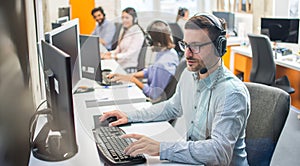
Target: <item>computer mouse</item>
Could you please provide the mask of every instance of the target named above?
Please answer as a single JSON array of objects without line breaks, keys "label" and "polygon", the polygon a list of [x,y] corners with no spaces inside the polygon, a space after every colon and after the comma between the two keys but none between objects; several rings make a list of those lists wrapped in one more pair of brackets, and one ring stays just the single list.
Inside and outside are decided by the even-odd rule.
[{"label": "computer mouse", "polygon": [[90,92],[94,91],[94,88],[85,86],[79,86],[76,91],[75,93],[83,93]]},{"label": "computer mouse", "polygon": [[[109,123],[116,121],[117,121],[117,117],[115,116],[111,116],[113,117],[110,117],[103,121],[98,120],[99,122],[99,124],[97,125],[104,127],[109,126]],[[100,120],[100,117],[99,118]]]}]

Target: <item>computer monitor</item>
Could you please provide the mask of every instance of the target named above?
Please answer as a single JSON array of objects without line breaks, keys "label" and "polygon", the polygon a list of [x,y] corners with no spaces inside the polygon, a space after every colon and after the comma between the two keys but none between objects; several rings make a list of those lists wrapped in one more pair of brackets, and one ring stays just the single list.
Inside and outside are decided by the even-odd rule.
[{"label": "computer monitor", "polygon": [[54,29],[59,27],[63,24],[62,23],[68,22],[66,21],[69,21],[69,17],[67,16],[63,16],[65,17],[61,17],[57,19],[56,20],[56,21],[51,23],[52,29]]},{"label": "computer monitor", "polygon": [[235,32],[235,26],[234,28],[235,22],[235,14],[230,12],[220,12],[214,11],[213,14],[214,15],[219,18],[223,18],[226,22],[227,27],[226,28],[229,33]]},{"label": "computer monitor", "polygon": [[91,35],[80,35],[80,44],[81,62],[82,76],[89,79],[94,80],[101,83],[102,82],[101,65],[100,51],[99,42],[99,37]]},{"label": "computer monitor", "polygon": [[66,53],[71,56],[71,63],[72,79],[72,83],[73,93],[75,88],[74,88],[80,79],[82,78],[81,73],[80,67],[81,65],[79,37],[79,23],[78,19],[74,19],[64,23],[59,27],[50,31],[50,32],[45,33],[45,40],[49,43],[53,45]]},{"label": "computer monitor", "polygon": [[44,67],[45,79],[46,93],[48,108],[51,112],[47,114],[47,122],[36,138],[34,142],[33,151],[33,155],[38,158],[43,160],[50,161],[59,161],[67,159],[75,155],[78,151],[75,132],[74,119],[71,76],[71,58],[70,56],[54,46],[42,41],[42,50]]},{"label": "computer monitor", "polygon": [[297,44],[298,43],[299,31],[299,19],[295,18],[261,18],[261,34],[265,34],[265,35],[269,36],[270,40],[272,41],[288,43],[293,43]]}]

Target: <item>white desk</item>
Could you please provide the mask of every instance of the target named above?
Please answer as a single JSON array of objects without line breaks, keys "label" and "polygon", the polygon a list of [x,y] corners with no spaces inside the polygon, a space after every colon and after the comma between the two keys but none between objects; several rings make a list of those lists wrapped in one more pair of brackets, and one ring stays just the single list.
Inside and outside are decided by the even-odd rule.
[{"label": "white desk", "polygon": [[[74,94],[73,97],[75,124],[76,137],[78,148],[78,153],[71,158],[63,161],[57,162],[48,162],[37,159],[31,154],[29,164],[31,166],[55,165],[72,166],[80,166],[84,165],[101,166],[105,164],[100,160],[92,131],[94,124],[93,115],[99,115],[107,111],[116,110],[114,109],[123,110],[127,110],[138,109],[143,107],[147,107],[152,104],[148,102],[131,103],[120,105],[114,104],[116,105],[97,107],[87,107],[86,100],[91,99],[95,99],[96,95],[97,94],[90,92],[86,93]],[[155,122],[151,123],[134,123],[130,126],[122,127],[123,130],[127,133],[136,133],[146,135],[156,140],[161,141],[182,141],[182,138],[171,125],[167,122]],[[91,80],[86,79],[82,79],[77,86],[83,85],[87,86],[91,86],[95,87],[97,93],[97,89],[110,91],[117,96],[121,93],[124,93],[124,90],[111,88],[107,89],[103,89],[95,82]],[[170,163],[167,161],[160,161],[158,157],[152,157],[146,155],[147,163],[140,165],[162,165],[166,164],[177,165],[181,165],[183,164]],[[115,71],[120,70],[118,71],[122,72],[122,70],[117,68],[116,61],[108,60],[103,62],[103,68],[109,68]],[[38,122],[36,134],[46,121],[46,117],[41,116]],[[133,93],[142,93],[141,89],[137,89],[132,85],[131,89]]]},{"label": "white desk", "polygon": [[[85,165],[102,166],[103,164],[100,160],[93,137],[92,130],[94,128],[93,115],[98,115],[103,112],[112,110],[117,109],[123,110],[128,109],[135,109],[152,105],[149,102],[132,104],[122,105],[118,105],[102,107],[86,108],[83,98],[77,95],[74,95],[75,117],[75,121],[76,133],[78,148],[78,153],[70,159],[64,161],[58,162],[47,162],[39,160],[33,157],[31,153],[29,165],[31,166],[56,165],[68,165],[77,166]],[[159,141],[179,141],[181,137],[177,133],[173,127],[167,122],[155,122],[151,123],[135,123],[130,126],[122,127],[126,133],[137,133],[146,135],[150,137]],[[146,156],[147,158],[147,163],[141,165],[158,165],[167,164],[168,162],[159,160],[159,157]]]}]

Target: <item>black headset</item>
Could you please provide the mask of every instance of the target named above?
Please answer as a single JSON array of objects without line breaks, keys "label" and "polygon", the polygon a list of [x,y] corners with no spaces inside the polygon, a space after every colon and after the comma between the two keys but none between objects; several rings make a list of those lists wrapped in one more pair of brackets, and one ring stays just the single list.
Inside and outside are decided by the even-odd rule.
[{"label": "black headset", "polygon": [[179,7],[178,11],[178,15],[182,17],[184,17],[185,13],[187,10],[186,8]]},{"label": "black headset", "polygon": [[138,20],[136,10],[135,9],[131,7],[128,7],[124,9],[123,12],[125,12],[132,16],[133,18],[133,24],[138,24]]},{"label": "black headset", "polygon": [[168,32],[167,33],[171,35],[172,33],[171,29],[169,25],[166,21],[160,20],[156,20],[152,22],[147,26],[147,30],[146,31],[148,32],[145,32],[145,37],[146,41],[149,46],[153,46],[153,41],[150,34],[149,33],[151,30],[153,25],[157,23],[161,23],[165,24],[166,28],[167,26],[167,30]]},{"label": "black headset", "polygon": [[199,13],[194,16],[202,16],[208,19],[214,26],[215,27],[219,30],[220,30],[220,34],[213,42],[214,45],[216,49],[217,53],[216,55],[220,57],[222,57],[226,52],[227,40],[225,36],[226,35],[226,31],[223,27],[221,22],[220,21],[216,16],[206,13]]}]

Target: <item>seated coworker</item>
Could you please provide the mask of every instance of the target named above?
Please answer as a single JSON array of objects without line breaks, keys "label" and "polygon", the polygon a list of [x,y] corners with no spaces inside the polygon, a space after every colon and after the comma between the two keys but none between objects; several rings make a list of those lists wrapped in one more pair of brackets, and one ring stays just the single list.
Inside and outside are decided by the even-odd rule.
[{"label": "seated coworker", "polygon": [[[169,25],[163,21],[157,20],[150,24],[147,29],[147,33],[150,35],[149,40],[150,38],[149,44],[152,45],[152,51],[157,52],[154,64],[143,70],[129,75],[113,74],[109,76],[116,81],[122,80],[123,81],[130,81],[134,83],[143,90],[144,94],[154,100],[159,100],[159,98],[162,94],[169,81],[171,76],[175,74],[175,71],[179,61],[177,53],[174,49],[174,45],[171,38],[171,31]],[[147,84],[143,84],[143,83],[139,81],[139,78],[147,78]]]},{"label": "seated coworker", "polygon": [[104,120],[109,117],[114,116],[118,117],[117,121],[110,123],[113,126],[129,122],[142,122],[168,120],[184,115],[187,131],[187,140],[176,142],[159,142],[143,135],[135,134],[131,134],[123,135],[124,138],[133,138],[137,140],[126,148],[124,151],[127,155],[135,156],[142,153],[154,156],[160,156],[161,160],[192,164],[217,165],[248,165],[245,140],[245,130],[250,111],[250,98],[249,93],[243,82],[236,77],[230,70],[223,66],[221,56],[225,53],[226,45],[225,31],[222,26],[220,20],[216,17],[206,13],[196,15],[189,19],[185,25],[184,39],[180,44],[185,53],[187,68],[183,72],[177,86],[176,92],[169,100],[153,105],[148,108],[140,110],[114,111],[104,113],[100,120]]},{"label": "seated coworker", "polygon": [[114,59],[119,63],[122,68],[126,70],[128,68],[136,68],[138,64],[138,56],[141,49],[144,41],[144,37],[143,33],[138,24],[137,15],[137,14],[134,8],[128,7],[122,11],[122,15],[123,33],[121,33],[121,35],[117,48],[114,50],[101,55],[102,60],[103,59],[109,59],[113,58]]},{"label": "seated coworker", "polygon": [[114,24],[106,19],[104,11],[102,7],[96,7],[98,8],[94,8],[91,13],[97,24],[93,32],[92,31],[92,35],[99,36],[99,41],[107,50],[111,50],[112,45],[113,41],[112,42],[113,38],[116,29]]},{"label": "seated coworker", "polygon": [[187,8],[179,7],[176,19],[176,23],[178,23],[178,24],[182,29],[183,31],[184,27],[184,26],[189,17],[189,10]]}]

